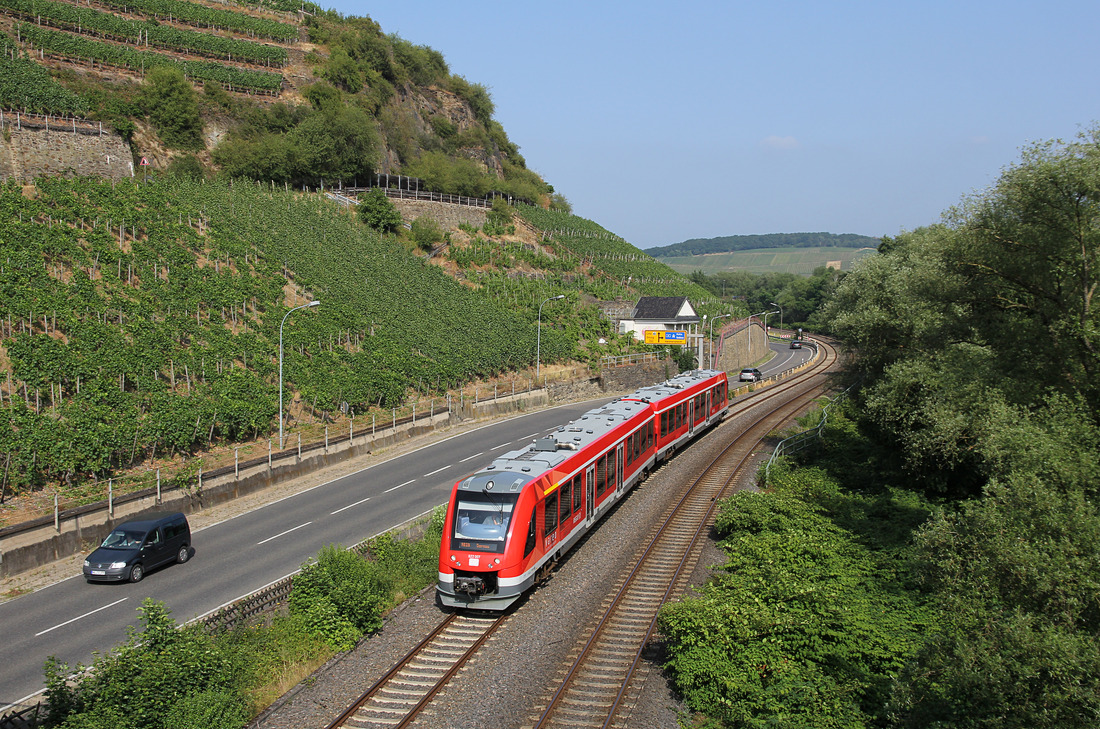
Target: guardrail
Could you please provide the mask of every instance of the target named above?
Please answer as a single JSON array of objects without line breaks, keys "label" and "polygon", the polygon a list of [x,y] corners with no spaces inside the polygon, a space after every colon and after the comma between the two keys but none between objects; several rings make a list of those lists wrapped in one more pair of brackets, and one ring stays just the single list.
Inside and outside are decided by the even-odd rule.
[{"label": "guardrail", "polygon": [[785,453],[794,453],[807,448],[814,440],[819,442],[824,428],[827,422],[829,409],[847,397],[849,392],[856,385],[852,385],[835,397],[830,399],[823,409],[821,418],[817,425],[780,441],[776,446],[764,469],[764,483],[766,484],[770,475],[770,469],[774,462]]}]

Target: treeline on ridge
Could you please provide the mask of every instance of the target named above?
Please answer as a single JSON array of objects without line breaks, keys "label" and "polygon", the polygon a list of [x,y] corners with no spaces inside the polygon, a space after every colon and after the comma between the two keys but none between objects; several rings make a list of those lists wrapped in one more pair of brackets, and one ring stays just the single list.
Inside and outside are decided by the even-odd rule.
[{"label": "treeline on ridge", "polygon": [[725,236],[706,239],[690,239],[676,244],[646,249],[647,253],[655,257],[666,258],[729,252],[754,249],[769,248],[846,247],[844,248],[877,247],[881,239],[855,234],[834,234],[822,232],[814,233],[777,233],[773,234]]}]

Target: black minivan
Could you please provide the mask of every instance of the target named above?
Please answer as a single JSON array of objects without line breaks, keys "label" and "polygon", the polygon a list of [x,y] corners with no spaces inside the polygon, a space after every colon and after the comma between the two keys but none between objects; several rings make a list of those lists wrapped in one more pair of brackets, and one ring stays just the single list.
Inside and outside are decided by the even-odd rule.
[{"label": "black minivan", "polygon": [[139,582],[149,570],[172,561],[183,563],[190,558],[191,537],[188,523],[184,513],[150,513],[139,519],[125,522],[113,529],[101,545],[86,558],[83,565],[83,573],[86,581],[122,581]]}]

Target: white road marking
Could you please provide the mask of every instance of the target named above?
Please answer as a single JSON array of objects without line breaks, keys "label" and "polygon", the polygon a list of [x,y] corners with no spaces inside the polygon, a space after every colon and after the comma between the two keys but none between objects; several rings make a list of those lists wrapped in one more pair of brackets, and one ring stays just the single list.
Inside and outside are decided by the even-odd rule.
[{"label": "white road marking", "polygon": [[116,605],[128,599],[129,598],[123,598],[111,603],[59,624],[37,633],[34,635],[37,637],[74,622]]},{"label": "white road marking", "polygon": [[330,515],[334,515],[370,500],[370,496],[361,500],[348,505],[330,513]]},{"label": "white road marking", "polygon": [[459,461],[459,463],[463,463],[465,462],[481,456],[484,455],[484,452],[480,452],[476,454],[468,457]]},{"label": "white road marking", "polygon": [[436,474],[440,472],[445,470],[451,466],[449,465],[443,467],[429,473],[423,475],[423,477],[428,477]]},{"label": "white road marking", "polygon": [[489,450],[495,450],[499,449],[504,448],[512,444],[512,440],[508,442],[504,443],[494,447]]},{"label": "white road marking", "polygon": [[382,493],[388,493],[392,491],[400,488],[406,485],[413,483],[416,479],[413,479],[386,490]]},{"label": "white road marking", "polygon": [[257,546],[261,545],[309,525],[313,523],[310,521],[285,531],[281,533],[268,538],[257,543]]}]

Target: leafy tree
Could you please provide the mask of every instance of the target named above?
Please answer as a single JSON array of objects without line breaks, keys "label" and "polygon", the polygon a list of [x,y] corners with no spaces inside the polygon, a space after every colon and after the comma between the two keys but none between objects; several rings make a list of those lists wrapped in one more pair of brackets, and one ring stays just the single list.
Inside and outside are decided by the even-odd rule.
[{"label": "leafy tree", "polygon": [[359,198],[358,207],[359,218],[366,225],[377,230],[385,232],[394,232],[404,222],[401,214],[381,189],[375,188]]},{"label": "leafy tree", "polygon": [[369,174],[380,161],[380,141],[372,119],[361,109],[351,106],[343,106],[335,110],[315,112],[303,121],[289,134],[296,145],[300,175],[317,175],[328,180],[351,180],[357,176]]},{"label": "leafy tree", "polygon": [[158,66],[149,70],[143,95],[143,100],[151,120],[165,144],[173,148],[189,150],[203,149],[205,145],[202,134],[203,128],[197,97],[191,85],[179,69],[167,66]]}]

